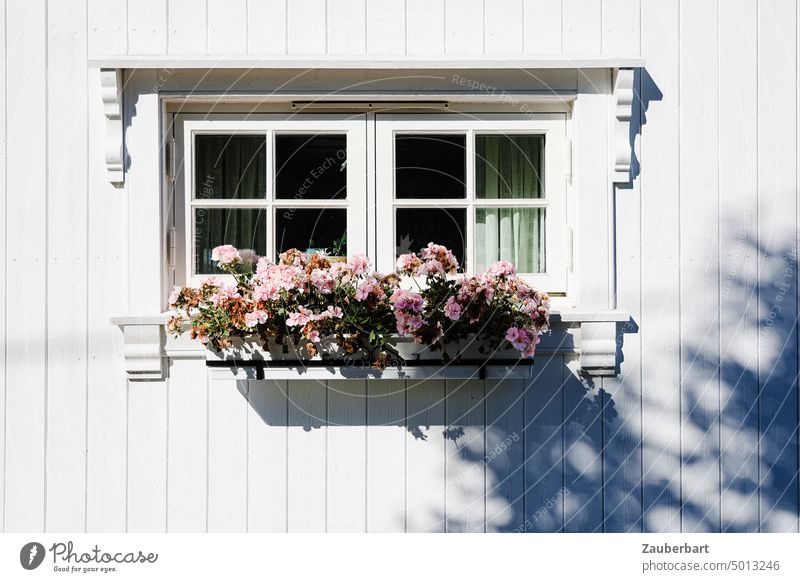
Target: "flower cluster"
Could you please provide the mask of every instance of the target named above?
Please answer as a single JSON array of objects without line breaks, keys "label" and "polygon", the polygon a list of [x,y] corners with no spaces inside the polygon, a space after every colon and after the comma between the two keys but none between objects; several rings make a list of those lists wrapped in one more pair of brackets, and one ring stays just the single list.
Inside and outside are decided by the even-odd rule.
[{"label": "flower cluster", "polygon": [[[347,262],[333,262],[321,254],[308,255],[293,248],[280,255],[278,263],[226,244],[213,249],[212,256],[229,278],[207,277],[198,286],[176,288],[168,300],[175,314],[168,323],[169,330],[178,335],[188,323],[191,336],[217,350],[230,347],[233,337],[256,337],[266,350],[272,341],[287,353],[290,345],[304,347],[307,354],[315,356],[327,345],[349,356],[357,352],[371,354],[376,367],[383,368],[388,360],[389,340],[394,335],[412,336],[416,342],[446,354],[446,347],[473,336],[480,341],[481,351],[512,346],[524,357],[532,357],[541,332],[548,328],[548,296],[534,290],[516,275],[514,266],[506,261],[497,261],[483,274],[471,277],[457,275],[459,265],[453,253],[443,246],[430,243],[419,252],[400,256],[397,261],[397,272],[386,275],[370,270],[369,260],[363,255],[352,256]],[[411,290],[400,285],[410,277],[417,289]]]}]

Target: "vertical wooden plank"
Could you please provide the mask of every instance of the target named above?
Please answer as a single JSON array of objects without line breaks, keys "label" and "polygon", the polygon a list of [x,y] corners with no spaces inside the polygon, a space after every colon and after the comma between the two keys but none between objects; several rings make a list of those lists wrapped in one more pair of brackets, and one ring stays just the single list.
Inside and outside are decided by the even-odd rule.
[{"label": "vertical wooden plank", "polygon": [[570,490],[564,488],[562,431],[563,427],[563,408],[562,389],[563,375],[561,357],[536,358],[532,371],[532,378],[525,381],[524,407],[525,421],[524,444],[525,454],[524,513],[522,524],[517,531],[524,532],[555,532],[563,530],[564,508],[565,497],[569,496]]},{"label": "vertical wooden plank", "polygon": [[759,2],[758,27],[758,226],[759,280],[758,284],[760,332],[758,336],[758,370],[760,390],[759,427],[761,432],[759,489],[760,531],[794,532],[798,530],[798,493],[797,328],[797,157],[796,143],[797,119],[796,2],[783,0],[767,4]]},{"label": "vertical wooden plank", "polygon": [[[7,367],[6,352],[5,348],[0,351],[0,408],[0,480],[0,532],[4,532],[5,488],[6,475],[5,466],[5,458]],[[0,311],[0,326],[2,326],[2,336],[3,346],[7,345],[8,340],[7,331],[6,295],[7,275],[7,255],[6,236],[1,236],[0,241],[0,303],[3,307]],[[0,44],[0,94],[5,96],[7,92],[6,81],[7,70],[6,51],[6,40],[8,33],[6,25],[6,4],[4,0],[0,14],[0,30],[3,36],[3,40]],[[7,232],[7,187],[6,163],[1,163],[0,168],[0,223]],[[6,103],[5,98],[0,108],[0,160],[7,160],[6,139],[7,129]]]},{"label": "vertical wooden plank", "polygon": [[484,0],[467,0],[457,1],[451,0],[445,2],[445,28],[446,32],[445,45],[445,50],[448,55],[458,56],[481,55],[484,51]]},{"label": "vertical wooden plank", "polygon": [[170,360],[168,405],[167,528],[168,532],[205,532],[208,482],[208,380],[205,363],[202,359],[181,359]]},{"label": "vertical wooden plank", "polygon": [[603,518],[603,410],[604,400],[599,378],[582,380],[579,376],[579,362],[575,357],[564,356],[562,383],[564,424],[563,430],[564,470],[564,532],[602,532]]},{"label": "vertical wooden plank", "polygon": [[288,55],[302,55],[306,54],[321,55],[325,53],[327,42],[325,0],[296,0],[287,4],[287,37]]},{"label": "vertical wooden plank", "polygon": [[208,12],[207,25],[207,39],[208,53],[214,55],[243,55],[247,53],[248,21],[247,0],[208,0],[207,5]]},{"label": "vertical wooden plank", "polygon": [[[88,282],[87,304],[92,307],[88,311],[87,501],[86,531],[124,531],[126,514],[127,420],[127,381],[125,372],[121,331],[109,324],[109,315],[128,312],[127,200],[126,191],[108,184],[104,162],[105,128],[100,91],[100,77],[98,69],[88,69],[89,176],[88,207]],[[114,281],[119,293],[109,293],[106,286],[109,281]]]},{"label": "vertical wooden plank", "polygon": [[580,55],[587,56],[600,54],[601,50],[602,28],[601,3],[594,0],[563,0],[563,55]]},{"label": "vertical wooden plank", "polygon": [[128,2],[128,50],[131,55],[162,55],[167,53],[167,0],[138,0],[134,2]]},{"label": "vertical wooden plank", "polygon": [[248,463],[248,531],[275,532],[285,532],[287,528],[287,429],[288,418],[287,381],[250,381],[249,395],[248,428],[249,432]]},{"label": "vertical wooden plank", "polygon": [[523,8],[524,16],[524,52],[529,55],[556,55],[562,53],[563,25],[563,11],[562,0],[524,0]]},{"label": "vertical wooden plank", "polygon": [[46,234],[48,221],[47,210],[47,103],[47,46],[45,4],[43,0],[33,1],[9,1],[6,7],[7,29],[14,31],[7,41],[6,79],[9,89],[7,93],[7,190],[22,194],[7,197],[7,241],[14,241],[7,249],[7,279],[24,292],[9,294],[6,299],[7,362],[6,381],[6,454],[5,531],[40,531],[44,528],[45,492],[47,374],[46,370],[47,348],[47,261]]},{"label": "vertical wooden plank", "polygon": [[444,0],[406,0],[406,51],[407,55],[426,56],[431,56],[444,54],[445,44],[445,13]]},{"label": "vertical wooden plank", "polygon": [[199,3],[194,0],[168,0],[168,37],[167,42],[169,55],[201,55],[207,53],[207,7],[205,3]]},{"label": "vertical wooden plank", "polygon": [[128,51],[127,8],[127,0],[87,0],[88,6],[87,22],[88,26],[88,48],[90,57],[99,57],[105,55],[125,55]]},{"label": "vertical wooden plank", "polygon": [[[49,531],[82,531],[85,526],[87,328],[87,194],[86,35],[86,3],[67,3],[48,0],[48,7],[48,169],[48,215],[57,218],[48,221],[48,257],[47,294],[51,299],[47,304],[47,461],[47,506],[45,529]],[[66,108],[71,115],[62,115]]]},{"label": "vertical wooden plank", "polygon": [[210,376],[208,396],[208,532],[243,532],[247,530],[247,516],[248,418],[248,380],[246,374],[239,370],[235,379]]},{"label": "vertical wooden plank", "polygon": [[367,532],[405,532],[406,399],[404,381],[386,380],[367,382],[367,487],[366,494]]},{"label": "vertical wooden plank", "polygon": [[167,524],[167,429],[168,380],[158,381],[128,382],[128,449],[127,486],[127,532],[165,532]]},{"label": "vertical wooden plank", "polygon": [[524,48],[524,15],[523,0],[506,0],[502,2],[490,2],[485,4],[485,53],[492,56],[509,55],[521,55]]},{"label": "vertical wooden plank", "polygon": [[327,54],[332,55],[361,55],[365,53],[366,49],[366,2],[362,0],[338,0],[327,3]]},{"label": "vertical wooden plank", "polygon": [[428,380],[426,381],[408,381],[407,389],[408,432],[406,446],[406,527],[408,532],[445,532],[445,380]]},{"label": "vertical wooden plank", "polygon": [[486,503],[486,485],[485,414],[484,380],[447,380],[446,385],[446,415],[445,448],[446,488],[445,495],[446,531],[474,533],[485,531]]},{"label": "vertical wooden plank", "polygon": [[291,380],[288,386],[289,400],[288,457],[287,461],[288,483],[288,518],[287,529],[291,532],[324,532],[326,524],[326,425],[326,387],[324,382],[308,380]]},{"label": "vertical wooden plank", "polygon": [[524,484],[525,466],[525,447],[524,436],[525,420],[524,397],[524,381],[517,379],[487,381],[486,390],[486,528],[487,532],[510,532],[523,530],[525,490]]},{"label": "vertical wooden plank", "polygon": [[695,4],[684,0],[680,6],[681,61],[680,66],[680,209],[681,287],[680,318],[682,362],[681,386],[682,416],[681,447],[683,463],[682,472],[682,532],[719,531],[719,339],[719,220],[718,147],[719,129],[718,116],[709,114],[717,108],[718,84],[708,79],[718,79],[718,7],[712,3]]},{"label": "vertical wooden plank", "polygon": [[602,29],[601,38],[602,53],[614,56],[639,54],[639,44],[640,0],[603,0],[601,8]]},{"label": "vertical wooden plank", "polygon": [[718,103],[720,120],[734,120],[719,125],[720,164],[719,168],[720,224],[720,312],[720,368],[722,421],[720,426],[721,498],[720,503],[722,532],[757,532],[759,524],[758,483],[759,456],[758,409],[758,351],[753,346],[753,339],[759,332],[757,313],[757,211],[758,170],[757,143],[757,0],[736,0],[719,13],[720,86]]},{"label": "vertical wooden plank", "polygon": [[326,515],[327,519],[326,532],[366,532],[366,506],[365,502],[366,486],[366,380],[328,381],[327,446]]},{"label": "vertical wooden plank", "polygon": [[287,0],[263,0],[258,2],[247,2],[247,9],[248,28],[247,41],[248,54],[257,55],[266,55],[285,54],[287,49]]},{"label": "vertical wooden plank", "polygon": [[367,54],[376,56],[381,55],[403,55],[406,51],[406,7],[405,2],[398,2],[394,0],[372,0],[367,3],[366,21],[367,31]]},{"label": "vertical wooden plank", "polygon": [[640,329],[642,348],[643,505],[644,531],[678,531],[680,527],[680,432],[681,424],[680,387],[679,318],[674,316],[679,288],[679,128],[678,75],[679,71],[678,18],[678,2],[644,0],[642,4],[642,55],[648,63],[648,87],[643,89],[643,98],[648,104],[646,109],[647,127],[641,138],[642,159],[652,160],[640,177],[642,196],[642,309]]}]

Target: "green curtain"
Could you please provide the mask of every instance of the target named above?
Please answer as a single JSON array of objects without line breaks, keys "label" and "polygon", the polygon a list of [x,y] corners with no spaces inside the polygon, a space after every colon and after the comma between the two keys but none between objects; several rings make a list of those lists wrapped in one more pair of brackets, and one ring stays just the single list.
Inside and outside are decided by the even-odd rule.
[{"label": "green curtain", "polygon": [[[266,194],[266,136],[236,135],[197,135],[196,140],[195,196],[197,200],[212,199],[240,200],[264,199]],[[197,208],[195,212],[195,235],[196,263],[199,273],[219,273],[210,258],[212,248],[222,244],[231,244],[239,248],[253,249],[260,255],[266,254],[266,218],[264,209],[218,208]]]},{"label": "green curtain", "polygon": [[[478,199],[534,199],[543,197],[542,163],[544,142],[543,136],[527,135],[510,136],[502,135],[477,135],[476,140],[476,195]],[[515,207],[511,208],[477,208],[476,213],[476,243],[477,271],[483,270],[496,260],[503,259],[515,263],[519,272],[535,273],[544,271],[545,229],[545,210],[541,208]]]}]

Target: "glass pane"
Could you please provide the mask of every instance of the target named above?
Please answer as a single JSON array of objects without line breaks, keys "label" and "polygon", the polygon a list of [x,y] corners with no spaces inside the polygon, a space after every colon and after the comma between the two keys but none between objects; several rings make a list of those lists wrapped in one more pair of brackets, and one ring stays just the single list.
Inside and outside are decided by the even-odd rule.
[{"label": "glass pane", "polygon": [[347,220],[346,209],[309,209],[305,208],[285,209],[278,208],[276,212],[276,250],[280,253],[292,248],[296,248],[302,251],[311,250],[324,250],[330,254],[346,255],[346,238]]},{"label": "glass pane", "polygon": [[426,135],[395,135],[395,196],[401,199],[462,199],[466,197],[466,135],[455,135],[430,134]]},{"label": "glass pane", "polygon": [[544,135],[476,135],[476,198],[540,198],[544,197],[543,176]]},{"label": "glass pane", "polygon": [[260,256],[266,255],[266,210],[260,209],[196,208],[194,212],[195,228],[194,237],[195,259],[196,274],[213,274],[221,272],[211,258],[212,249],[217,246],[229,243],[239,249],[252,249]]},{"label": "glass pane", "polygon": [[253,199],[264,198],[266,193],[266,137],[262,135],[195,135],[195,199]]},{"label": "glass pane", "polygon": [[541,208],[476,208],[475,248],[476,252],[476,270],[481,273],[494,262],[501,259],[515,263],[518,273],[538,273],[545,272],[545,210]]},{"label": "glass pane", "polygon": [[276,199],[346,199],[347,172],[346,167],[346,135],[275,135],[276,159]]},{"label": "glass pane", "polygon": [[412,252],[417,252],[431,242],[443,245],[453,251],[461,267],[465,268],[466,214],[466,209],[460,208],[402,208],[396,210],[396,255]]}]

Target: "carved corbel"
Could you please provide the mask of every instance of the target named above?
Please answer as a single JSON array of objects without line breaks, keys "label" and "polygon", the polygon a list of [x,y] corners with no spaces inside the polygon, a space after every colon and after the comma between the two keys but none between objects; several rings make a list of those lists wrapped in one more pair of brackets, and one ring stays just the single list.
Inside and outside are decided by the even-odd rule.
[{"label": "carved corbel", "polygon": [[630,179],[633,146],[630,142],[630,125],[632,113],[634,96],[633,86],[634,82],[634,69],[630,68],[616,68],[613,88],[614,106],[614,130],[613,153],[614,157],[613,176],[613,183],[628,183]]},{"label": "carved corbel", "polygon": [[105,159],[108,179],[112,184],[124,184],[122,105],[121,101],[122,89],[122,74],[120,69],[101,69],[100,73],[103,108],[106,124]]}]

